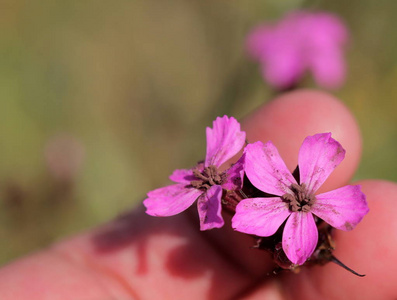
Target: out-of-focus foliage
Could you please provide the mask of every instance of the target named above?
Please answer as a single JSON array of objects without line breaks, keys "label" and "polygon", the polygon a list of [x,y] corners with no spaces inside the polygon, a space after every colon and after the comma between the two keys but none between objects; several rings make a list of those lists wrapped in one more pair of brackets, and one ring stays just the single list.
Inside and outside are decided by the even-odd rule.
[{"label": "out-of-focus foliage", "polygon": [[344,18],[351,32],[351,42],[348,52],[349,73],[346,85],[336,94],[353,110],[361,126],[364,139],[363,161],[356,178],[381,178],[397,180],[396,162],[397,138],[397,37],[395,33],[397,2],[361,0],[343,1],[283,1],[257,0],[241,1],[193,0],[75,1],[46,0],[36,1],[11,0],[1,5],[0,16],[1,31],[0,80],[0,237],[3,242],[0,252],[1,263],[48,244],[58,238],[111,218],[126,209],[132,208],[144,198],[146,191],[165,184],[172,169],[189,167],[204,156],[205,127],[218,115],[230,114],[238,118],[273,96],[271,90],[263,83],[257,66],[246,58],[243,48],[245,34],[255,25],[265,20],[274,20],[293,8],[313,8],[332,11]]}]

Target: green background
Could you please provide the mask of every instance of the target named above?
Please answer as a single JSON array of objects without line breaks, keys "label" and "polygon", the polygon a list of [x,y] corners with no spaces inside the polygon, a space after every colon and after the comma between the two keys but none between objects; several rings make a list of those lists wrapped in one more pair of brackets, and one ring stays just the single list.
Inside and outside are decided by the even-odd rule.
[{"label": "green background", "polygon": [[[0,238],[3,242],[0,252],[0,264],[16,257],[49,244],[57,239],[112,218],[124,210],[132,208],[143,199],[148,190],[164,185],[173,169],[189,167],[205,155],[205,129],[217,115],[229,114],[238,118],[272,97],[273,92],[262,80],[257,66],[244,55],[243,43],[245,35],[254,25],[265,20],[276,20],[290,10],[306,7],[331,11],[341,16],[350,29],[351,39],[347,54],[349,70],[346,86],[334,93],[341,98],[357,117],[364,140],[363,159],[356,178],[380,178],[397,181],[395,158],[397,146],[397,17],[397,2],[361,0],[343,1],[163,0],[67,1],[55,0],[39,1],[7,0],[1,4],[0,15],[1,32],[0,81]],[[44,158],[49,144],[66,135],[68,142],[57,150],[61,160],[76,162],[79,167],[68,180],[56,177]],[[307,86],[314,86],[309,79]]]}]

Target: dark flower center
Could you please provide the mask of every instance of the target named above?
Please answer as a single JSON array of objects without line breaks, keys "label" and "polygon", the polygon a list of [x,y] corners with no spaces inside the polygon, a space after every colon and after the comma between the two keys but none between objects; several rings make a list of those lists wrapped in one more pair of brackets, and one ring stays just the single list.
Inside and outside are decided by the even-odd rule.
[{"label": "dark flower center", "polygon": [[300,211],[307,212],[309,211],[311,206],[315,203],[316,199],[314,195],[315,194],[309,194],[305,184],[304,183],[300,185],[296,184],[292,184],[290,188],[294,194],[293,195],[288,193],[285,194],[281,197],[283,201],[287,203],[289,207],[290,211],[295,212]]},{"label": "dark flower center", "polygon": [[216,185],[222,185],[224,182],[226,178],[225,173],[220,173],[217,168],[216,166],[212,165],[209,166],[204,168],[202,172],[198,169],[193,170],[193,175],[199,180],[194,180],[190,183],[194,188],[199,189],[203,189],[208,190],[211,186]]}]

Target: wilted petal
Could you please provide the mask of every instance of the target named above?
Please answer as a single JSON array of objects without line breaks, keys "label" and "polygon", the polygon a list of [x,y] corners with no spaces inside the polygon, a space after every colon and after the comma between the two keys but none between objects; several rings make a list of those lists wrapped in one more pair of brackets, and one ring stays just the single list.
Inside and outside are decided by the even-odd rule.
[{"label": "wilted petal", "polygon": [[221,203],[222,191],[222,187],[218,185],[214,185],[205,193],[200,196],[198,200],[198,210],[200,221],[200,230],[207,230],[215,228],[219,228],[224,225],[224,221],[221,215],[221,210],[222,208]]},{"label": "wilted petal", "polygon": [[226,171],[227,180],[226,181],[221,187],[227,190],[239,190],[241,189],[243,185],[244,169],[245,158],[245,154],[243,154],[243,156],[233,165]]},{"label": "wilted petal", "polygon": [[349,185],[329,192],[317,195],[315,204],[312,206],[311,211],[313,213],[335,228],[347,231],[353,229],[369,211],[365,196],[361,191],[360,186],[356,185],[356,186]]},{"label": "wilted petal", "polygon": [[187,185],[191,183],[190,182],[197,179],[193,174],[193,169],[177,169],[170,175],[169,179],[170,179],[175,182]]},{"label": "wilted petal", "polygon": [[310,212],[293,212],[289,218],[286,223],[283,234],[282,243],[283,249],[286,255],[291,262],[298,265],[302,265],[313,253],[318,241],[318,231],[313,217]]},{"label": "wilted petal", "polygon": [[265,237],[269,236],[275,233],[281,225],[290,214],[286,203],[285,203],[278,197],[273,197],[271,198],[250,198],[242,200],[236,207],[236,212],[232,220],[232,227],[236,230],[245,233]]},{"label": "wilted petal", "polygon": [[300,183],[305,183],[309,193],[313,193],[317,191],[320,186],[322,185],[332,172],[340,163],[344,159],[345,151],[339,142],[338,142],[331,137],[331,133],[323,133],[310,136],[308,136],[303,142],[299,152],[299,159],[298,157],[300,176]]},{"label": "wilted petal", "polygon": [[242,148],[245,142],[246,135],[245,132],[240,130],[240,125],[235,118],[231,117],[223,116],[225,117],[218,117],[213,123],[213,128],[207,127],[206,133],[207,137],[207,149],[205,163],[206,168],[211,165],[218,167],[238,153]]},{"label": "wilted petal", "polygon": [[183,184],[176,184],[154,190],[148,193],[148,198],[144,200],[143,204],[145,205],[146,209],[146,213],[153,216],[170,216],[175,215],[185,210],[192,205],[195,200],[204,192],[197,189],[192,188],[188,188]]},{"label": "wilted petal", "polygon": [[270,141],[265,144],[259,141],[255,143],[247,145],[245,149],[246,158],[245,159],[245,171],[248,178],[254,186],[263,191],[270,194],[281,196],[287,193],[292,193],[289,187],[296,182],[291,173],[287,168],[284,162],[280,156],[276,148]]}]

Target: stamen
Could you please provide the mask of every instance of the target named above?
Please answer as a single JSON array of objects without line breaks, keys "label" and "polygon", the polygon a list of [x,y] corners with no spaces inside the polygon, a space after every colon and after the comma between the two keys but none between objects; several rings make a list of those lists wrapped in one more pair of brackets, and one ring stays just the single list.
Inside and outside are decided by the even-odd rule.
[{"label": "stamen", "polygon": [[208,190],[211,186],[216,185],[220,185],[224,182],[225,178],[225,174],[219,172],[216,166],[212,165],[208,166],[210,167],[205,167],[203,171],[201,173],[199,169],[193,169],[193,175],[199,180],[194,180],[189,183],[195,188],[198,189],[204,189]]},{"label": "stamen", "polygon": [[207,181],[208,179],[208,177],[204,176],[198,169],[194,169],[193,172],[194,176],[198,179],[200,179],[204,181]]},{"label": "stamen", "polygon": [[315,203],[316,199],[314,195],[313,194],[309,194],[305,184],[304,183],[300,185],[296,184],[292,184],[290,188],[293,193],[293,194],[288,193],[284,194],[281,198],[285,201],[284,202],[288,203],[290,211],[294,212],[301,211],[306,212],[310,211],[310,207]]}]

